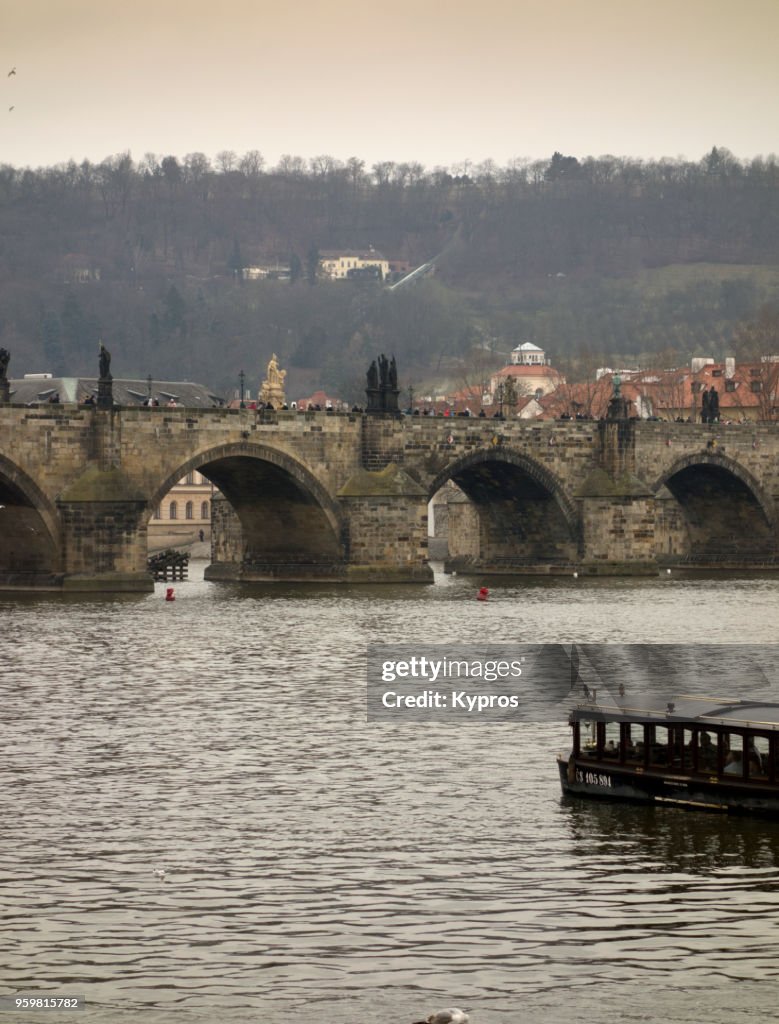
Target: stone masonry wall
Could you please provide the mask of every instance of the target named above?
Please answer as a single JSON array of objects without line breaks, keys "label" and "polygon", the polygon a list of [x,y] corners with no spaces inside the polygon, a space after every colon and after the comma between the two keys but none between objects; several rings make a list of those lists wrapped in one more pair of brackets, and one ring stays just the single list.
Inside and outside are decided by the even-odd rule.
[{"label": "stone masonry wall", "polygon": [[348,517],[350,534],[350,564],[347,577],[354,580],[390,579],[394,576],[408,580],[415,578],[426,580],[431,576],[426,564],[428,547],[427,524],[427,506],[423,500],[403,496],[395,498],[387,496],[375,497],[366,496],[342,499]]},{"label": "stone masonry wall", "polygon": [[[477,418],[385,417],[286,412],[258,415],[252,410],[121,409],[101,410],[67,405],[33,407],[0,405],[0,484],[22,506],[38,509],[53,544],[63,544],[63,557],[47,555],[49,564],[62,563],[65,572],[140,572],[145,542],[145,523],[162,494],[185,473],[209,461],[272,458],[282,469],[299,467],[298,483],[315,482],[322,505],[337,506],[339,491],[360,471],[379,471],[394,462],[429,498],[469,456],[509,453],[539,470],[535,476],[553,487],[569,506],[581,508],[577,494],[598,464],[600,427],[592,421],[539,422],[486,420]],[[717,460],[720,468],[757,487],[774,532],[779,501],[779,424],[705,425],[635,422],[624,427],[630,472],[650,490],[684,465]],[[595,561],[627,557],[640,560],[650,547],[676,554],[686,543],[677,512],[666,505],[657,520],[651,501],[588,500],[583,524],[586,549]],[[352,498],[339,504],[350,517],[349,534],[354,548],[356,564],[421,565],[427,542],[424,498],[370,503]],[[650,540],[650,509],[657,536]]]},{"label": "stone masonry wall", "polygon": [[655,503],[654,498],[628,500],[630,499],[602,498],[589,498],[582,501],[582,512],[584,543],[584,563],[623,563],[626,567],[643,562],[649,564],[655,561]]}]

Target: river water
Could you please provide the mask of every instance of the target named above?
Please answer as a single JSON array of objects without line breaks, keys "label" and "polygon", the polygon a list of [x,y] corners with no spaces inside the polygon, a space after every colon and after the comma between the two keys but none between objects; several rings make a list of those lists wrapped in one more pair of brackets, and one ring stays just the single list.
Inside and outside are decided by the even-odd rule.
[{"label": "river water", "polygon": [[[411,1022],[445,1006],[469,1007],[473,1024],[525,1022],[733,1022],[774,1019],[779,990],[779,824],[687,812],[561,800],[555,758],[569,740],[564,722],[473,726],[365,722],[365,658],[368,643],[572,642],[771,643],[776,639],[779,579],[493,580],[488,604],[473,601],[480,580],[437,576],[434,587],[275,586],[251,588],[204,583],[198,563],[167,604],[161,583],[153,595],[116,597],[0,596],[4,637],[0,673],[0,995],[23,991],[85,995],[84,1021],[159,1024],[279,1024],[294,1018],[332,1024]],[[42,1014],[0,1013],[2,1020],[40,1020]]]}]

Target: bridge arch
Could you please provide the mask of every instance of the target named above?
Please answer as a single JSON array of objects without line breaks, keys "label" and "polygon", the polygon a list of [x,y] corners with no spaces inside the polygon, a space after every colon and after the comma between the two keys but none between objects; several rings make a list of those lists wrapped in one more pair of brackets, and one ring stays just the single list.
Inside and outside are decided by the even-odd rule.
[{"label": "bridge arch", "polygon": [[652,485],[661,509],[662,530],[661,555],[685,555],[695,561],[749,560],[759,561],[775,557],[777,518],[774,502],[751,473],[737,461],[723,453],[714,450],[687,454],[675,460]]},{"label": "bridge arch", "polygon": [[478,570],[508,572],[535,564],[546,566],[576,561],[581,543],[581,522],[576,508],[556,476],[538,461],[524,454],[501,445],[472,452],[454,461],[440,471],[429,485],[429,500],[451,481],[457,489],[447,502],[449,555],[452,566],[470,564]]},{"label": "bridge arch", "polygon": [[52,577],[61,572],[63,563],[61,522],[57,508],[31,477],[5,456],[0,454],[0,581],[39,583],[43,585]]},{"label": "bridge arch", "polygon": [[242,564],[244,571],[259,577],[289,576],[304,570],[309,574],[336,572],[345,562],[348,552],[348,530],[339,504],[307,467],[286,452],[259,444],[241,442],[221,445],[201,451],[182,463],[159,484],[150,499],[149,516],[173,485],[189,472],[196,470],[216,486],[226,500],[214,503],[213,515],[222,519],[218,534],[225,549],[214,551],[215,560]]}]

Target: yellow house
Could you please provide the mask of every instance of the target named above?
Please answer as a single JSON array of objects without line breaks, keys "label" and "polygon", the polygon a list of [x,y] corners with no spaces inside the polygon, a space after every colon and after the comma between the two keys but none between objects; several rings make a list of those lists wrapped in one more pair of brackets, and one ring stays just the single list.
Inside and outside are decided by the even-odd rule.
[{"label": "yellow house", "polygon": [[148,526],[148,549],[150,553],[170,547],[176,548],[184,547],[201,540],[210,541],[211,531],[211,502],[216,489],[213,484],[194,470],[172,487],[153,514]]},{"label": "yellow house", "polygon": [[367,251],[349,251],[327,252],[322,253],[320,259],[320,267],[323,275],[333,280],[346,280],[352,278],[366,277],[372,274],[382,281],[388,279],[390,272],[390,262],[374,249]]}]

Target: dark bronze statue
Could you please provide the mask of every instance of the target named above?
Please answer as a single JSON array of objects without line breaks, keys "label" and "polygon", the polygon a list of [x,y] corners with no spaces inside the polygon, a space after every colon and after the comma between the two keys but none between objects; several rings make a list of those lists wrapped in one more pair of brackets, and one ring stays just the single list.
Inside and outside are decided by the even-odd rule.
[{"label": "dark bronze statue", "polygon": [[373,360],[367,373],[367,385],[366,392],[368,400],[367,407],[367,413],[399,415],[398,402],[399,389],[397,384],[398,378],[395,357],[390,360],[382,353],[377,360]]},{"label": "dark bronze statue", "polygon": [[110,376],[110,369],[111,357],[110,353],[101,341],[99,352],[99,358],[100,378],[104,380],[108,379]]},{"label": "dark bronze statue", "polygon": [[384,390],[388,385],[389,364],[386,356],[382,353],[379,358],[379,365],[380,387]]},{"label": "dark bronze statue", "polygon": [[718,393],[714,386],[712,385],[709,395],[709,422],[719,422],[719,400]]},{"label": "dark bronze statue", "polygon": [[711,418],[710,396],[704,387],[701,397],[701,422],[706,423],[711,422],[712,416]]}]

